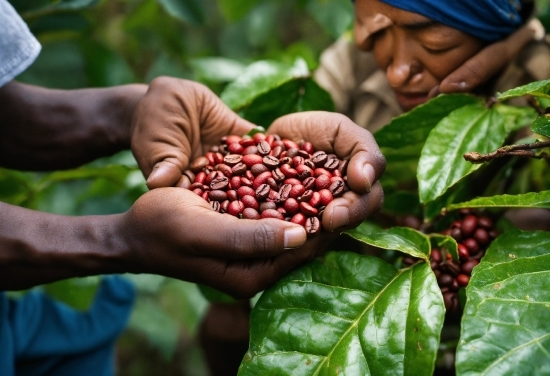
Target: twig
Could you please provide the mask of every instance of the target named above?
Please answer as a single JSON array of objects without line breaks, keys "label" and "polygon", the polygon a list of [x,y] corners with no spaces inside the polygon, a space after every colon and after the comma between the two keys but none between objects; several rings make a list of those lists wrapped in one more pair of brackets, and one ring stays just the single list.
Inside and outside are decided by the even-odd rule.
[{"label": "twig", "polygon": [[534,158],[539,159],[544,158],[549,159],[548,153],[544,152],[537,154],[530,149],[538,149],[550,146],[550,141],[541,141],[536,143],[524,144],[510,145],[502,147],[488,154],[483,154],[476,152],[468,152],[463,155],[465,160],[475,164],[484,163],[500,157],[509,156],[517,156]]},{"label": "twig", "polygon": [[526,96],[527,101],[530,106],[536,110],[539,115],[544,115],[548,109],[544,109],[540,104],[538,100],[533,96],[529,95],[530,96]]}]

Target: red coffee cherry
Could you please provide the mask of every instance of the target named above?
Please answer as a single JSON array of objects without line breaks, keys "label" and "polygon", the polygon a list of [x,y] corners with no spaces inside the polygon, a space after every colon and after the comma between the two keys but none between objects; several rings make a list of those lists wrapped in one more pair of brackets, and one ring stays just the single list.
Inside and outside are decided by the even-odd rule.
[{"label": "red coffee cherry", "polygon": [[464,274],[459,274],[456,278],[457,283],[461,286],[467,286],[469,282],[470,277],[468,275]]},{"label": "red coffee cherry", "polygon": [[477,216],[469,214],[462,221],[461,229],[463,237],[471,237],[476,229],[478,225],[478,220]]},{"label": "red coffee cherry", "polygon": [[460,259],[463,260],[467,260],[470,256],[468,248],[463,244],[462,243],[458,243],[458,254]]},{"label": "red coffee cherry", "polygon": [[267,209],[261,212],[261,218],[275,218],[279,219],[284,220],[284,216],[277,210],[273,209]]}]

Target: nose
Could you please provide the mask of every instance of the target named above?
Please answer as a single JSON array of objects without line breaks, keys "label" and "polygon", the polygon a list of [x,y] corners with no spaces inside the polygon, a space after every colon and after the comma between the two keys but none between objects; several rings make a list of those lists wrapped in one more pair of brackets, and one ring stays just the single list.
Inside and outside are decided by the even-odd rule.
[{"label": "nose", "polygon": [[422,72],[422,66],[407,49],[407,46],[397,47],[394,51],[392,60],[386,70],[386,75],[390,86],[395,88],[403,86],[412,80],[416,80],[420,78],[419,74]]}]

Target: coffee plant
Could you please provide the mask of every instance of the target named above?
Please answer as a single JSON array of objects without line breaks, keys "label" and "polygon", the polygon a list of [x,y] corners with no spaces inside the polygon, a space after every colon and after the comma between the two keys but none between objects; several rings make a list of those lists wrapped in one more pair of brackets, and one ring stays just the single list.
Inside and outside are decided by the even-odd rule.
[{"label": "coffee plant", "polygon": [[[454,374],[462,375],[545,374],[550,372],[548,357],[550,346],[550,293],[546,285],[550,275],[550,236],[543,230],[520,230],[513,209],[528,208],[527,212],[550,208],[547,147],[550,134],[550,117],[544,113],[550,98],[550,81],[540,81],[504,92],[488,99],[466,94],[441,95],[397,118],[374,135],[387,158],[388,166],[381,180],[385,191],[385,205],[381,212],[330,244],[324,256],[290,273],[261,295],[251,314],[250,347],[240,366],[239,375],[318,375],[322,374],[373,375],[405,374],[410,375]],[[280,65],[257,61],[221,94],[223,99],[244,116],[267,128],[286,99],[274,93],[287,86],[304,87],[293,94],[307,96],[307,75],[291,74],[293,68],[288,65],[286,82]],[[511,98],[527,99],[525,107],[508,104]],[[256,80],[271,90],[258,93],[253,87]],[[259,64],[271,66],[273,70],[258,69]],[[540,229],[548,228],[549,223],[538,223]]]}]

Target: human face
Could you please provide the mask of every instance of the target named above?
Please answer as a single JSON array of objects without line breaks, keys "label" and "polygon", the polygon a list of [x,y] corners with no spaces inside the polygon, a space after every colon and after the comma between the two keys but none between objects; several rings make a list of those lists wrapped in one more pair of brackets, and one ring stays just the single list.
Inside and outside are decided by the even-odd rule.
[{"label": "human face", "polygon": [[407,111],[427,101],[430,90],[440,84],[442,80],[483,47],[483,42],[476,38],[458,30],[433,21],[419,14],[399,9],[376,0],[355,0],[356,17],[354,31],[356,45],[363,50],[372,50],[377,63],[386,73],[387,79],[394,91],[397,99],[403,110]]}]

